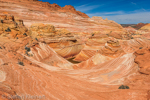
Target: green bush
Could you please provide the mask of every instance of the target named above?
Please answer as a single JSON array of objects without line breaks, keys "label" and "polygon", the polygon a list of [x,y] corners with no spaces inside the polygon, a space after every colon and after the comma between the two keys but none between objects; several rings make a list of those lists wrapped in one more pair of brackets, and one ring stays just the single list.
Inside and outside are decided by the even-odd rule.
[{"label": "green bush", "polygon": [[25,47],[25,49],[28,53],[30,50],[30,48],[29,47]]},{"label": "green bush", "polygon": [[24,66],[24,63],[19,61],[18,64]]},{"label": "green bush", "polygon": [[9,27],[4,31],[8,32],[11,32],[11,29]]},{"label": "green bush", "polygon": [[1,23],[3,23],[3,20],[1,20]]},{"label": "green bush", "polygon": [[27,34],[25,32],[23,35],[27,36]]},{"label": "green bush", "polygon": [[117,89],[129,89],[129,86],[123,85],[122,85]]},{"label": "green bush", "polygon": [[38,39],[36,38],[34,39],[38,41]]}]

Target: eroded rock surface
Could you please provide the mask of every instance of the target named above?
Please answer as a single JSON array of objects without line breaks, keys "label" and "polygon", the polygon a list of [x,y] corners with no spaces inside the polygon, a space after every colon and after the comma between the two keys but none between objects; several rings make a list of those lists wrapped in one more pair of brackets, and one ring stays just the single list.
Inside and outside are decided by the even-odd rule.
[{"label": "eroded rock surface", "polygon": [[15,19],[14,16],[8,15],[10,16],[6,15],[0,15],[0,21],[1,19],[0,24],[0,36],[11,38],[17,38],[18,39],[19,38],[26,37],[28,33],[27,34],[28,29],[24,26],[23,21],[18,19]]},{"label": "eroded rock surface", "polygon": [[32,38],[35,39],[40,42],[45,43],[49,45],[51,47],[60,55],[65,58],[73,57],[79,53],[82,49],[83,48],[83,44],[81,42],[77,41],[78,40],[74,37],[73,33],[69,32],[68,30],[64,29],[55,30],[55,27],[52,25],[46,24],[48,25],[42,24],[33,24],[30,28],[30,33]]},{"label": "eroded rock surface", "polygon": [[30,0],[0,0],[0,12],[3,13],[7,13],[15,16],[20,18],[24,20],[24,24],[29,27],[34,23],[38,23],[51,24],[55,26],[57,28],[65,28],[71,32],[86,32],[90,33],[94,31],[103,31],[104,33],[108,33],[112,31],[113,32],[123,34],[127,32],[122,28],[122,26],[113,21],[109,20],[101,19],[103,18],[94,17],[90,18],[85,14],[81,12],[75,10],[73,6],[67,5],[64,7],[60,7],[59,5],[55,4],[50,4],[47,2],[38,1]]},{"label": "eroded rock surface", "polygon": [[[73,33],[66,29],[58,29],[51,24],[34,24],[28,29],[23,25],[23,21],[19,20],[15,17],[8,15],[2,15],[0,18],[2,19],[0,29],[1,29],[0,44],[0,99],[5,100],[22,100],[29,96],[37,96],[42,100],[86,100],[125,100],[129,99],[134,100],[148,100],[150,95],[149,89],[150,85],[149,54],[150,56],[150,40],[145,37],[135,38],[130,38],[135,34],[129,34],[131,33],[126,31],[122,27],[114,22],[107,19],[103,20],[102,18],[98,17],[94,17],[91,19],[86,19],[89,20],[100,22],[99,26],[91,24],[91,26],[96,27],[94,30],[100,26],[102,31],[92,32],[87,33],[80,30],[82,33]],[[34,4],[33,8],[37,6],[50,9],[48,6],[55,7],[51,10],[58,10],[57,8],[62,9],[56,4],[50,5],[48,2],[47,6],[43,6],[45,3],[40,5],[37,0],[29,0],[21,1],[20,4],[18,0],[14,0],[12,5],[10,7],[14,5],[21,5],[16,7],[23,8],[24,4],[21,3],[25,2],[30,4]],[[81,61],[80,63],[74,64],[66,60],[65,58],[69,58],[71,57],[75,57],[74,61],[75,60]],[[126,86],[130,88],[123,90],[118,88],[121,86]],[[65,9],[74,10],[72,6],[66,6]],[[1,0],[5,7],[7,6],[4,4],[8,2],[12,3],[12,1],[5,1]],[[14,34],[17,34],[13,36],[11,30],[15,30]],[[86,23],[80,20],[81,24]],[[78,26],[72,25],[76,28]],[[111,32],[112,29],[115,32]],[[118,35],[112,35],[116,33]]]},{"label": "eroded rock surface", "polygon": [[140,69],[139,72],[143,74],[150,75],[150,66],[149,65],[150,61],[149,63],[150,57],[150,48],[148,47],[146,48],[140,47],[138,51],[135,52],[136,57],[135,62],[139,65]]},{"label": "eroded rock surface", "polygon": [[150,31],[150,24],[148,24],[144,25],[144,26],[139,29],[141,30]]}]

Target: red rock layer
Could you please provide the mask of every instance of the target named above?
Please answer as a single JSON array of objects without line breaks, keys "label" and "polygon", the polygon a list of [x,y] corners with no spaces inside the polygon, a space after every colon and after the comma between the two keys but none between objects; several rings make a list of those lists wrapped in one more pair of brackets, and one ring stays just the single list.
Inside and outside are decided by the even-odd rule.
[{"label": "red rock layer", "polygon": [[143,74],[150,75],[150,61],[149,63],[150,59],[150,48],[149,47],[145,48],[141,47],[140,49],[139,47],[139,50],[135,52],[136,57],[135,62],[138,63],[138,64],[140,68],[139,72]]},{"label": "red rock layer", "polygon": [[86,44],[80,53],[76,56],[74,60],[79,61],[85,61],[93,56],[97,53],[101,54],[102,55],[114,58],[121,56],[124,54],[125,54],[123,49],[122,49],[120,44],[119,41],[113,38],[108,38],[109,37],[105,38],[97,38],[89,39],[86,43]]},{"label": "red rock layer", "polygon": [[[46,44],[33,45],[30,53],[34,55],[29,57],[21,55],[24,52],[20,52],[20,50],[23,50],[26,45],[28,45],[30,38],[26,37],[27,38],[21,38],[15,41],[8,39],[2,40],[2,38],[0,39],[1,49],[0,50],[1,54],[0,59],[1,63],[0,68],[0,72],[1,78],[0,76],[1,85],[0,89],[3,91],[1,95],[5,93],[6,96],[4,97],[7,100],[7,94],[10,98],[12,96],[16,97],[17,96],[21,98],[26,95],[33,96],[37,96],[42,99],[48,99],[46,100],[53,99],[51,100],[62,99],[67,100],[72,98],[76,100],[85,100],[85,98],[93,100],[97,99],[98,100],[106,100],[119,99],[123,100],[130,99],[143,100],[147,99],[147,95],[148,91],[145,89],[140,90],[142,87],[133,87],[129,84],[130,90],[119,90],[118,87],[124,82],[124,78],[127,79],[129,75],[134,74],[137,70],[137,66],[134,62],[134,54],[128,54],[118,58],[112,60],[106,63],[101,64],[96,61],[92,58],[94,68],[90,70],[86,69],[87,70],[72,70],[64,68],[55,67],[55,64],[58,65],[67,64],[67,62],[63,59],[58,56]],[[51,66],[53,59],[57,60],[57,62]],[[18,61],[22,61],[24,64],[24,66],[18,64]],[[49,59],[46,58],[50,55]],[[37,57],[41,59],[39,61]],[[97,58],[99,56],[96,56],[96,60]],[[8,45],[11,43],[12,45]],[[84,64],[86,68],[86,65]],[[133,95],[139,95],[138,96]]]},{"label": "red rock layer", "polygon": [[18,19],[14,19],[14,16],[12,16],[0,15],[0,36],[11,38],[19,38],[26,37],[28,34],[28,29],[24,26],[23,21]]},{"label": "red rock layer", "polygon": [[[37,27],[33,26],[28,34],[23,37],[19,38],[15,38],[9,37],[10,32],[6,33],[4,29],[2,32],[5,36],[0,36],[0,99],[3,100],[18,99],[16,100],[23,99],[34,98],[50,100],[112,100],[125,100],[129,99],[134,100],[148,100],[150,96],[150,83],[149,57],[150,55],[150,40],[142,38],[127,40],[115,39],[106,34],[101,35],[97,38],[93,36],[93,38],[88,36],[86,38],[80,37],[76,33],[76,37],[66,31],[56,31],[54,26],[50,25],[45,25],[43,24]],[[78,64],[73,64],[69,62],[65,59],[58,55],[49,45],[55,47],[59,47],[59,44],[63,44],[64,48],[68,48],[63,50],[62,54],[64,55],[68,52],[71,54],[76,52],[76,44],[80,38],[83,39],[79,42],[85,43],[85,47],[80,54],[84,53],[88,56],[88,60],[82,62]],[[7,22],[8,26],[14,26],[15,20],[11,17],[6,16],[6,20],[9,19]],[[23,35],[25,30],[27,31],[25,27],[22,25],[20,25],[24,27],[21,32],[19,26],[11,28],[20,32],[19,35]],[[121,85],[128,85],[130,89],[124,89],[126,90],[118,89]],[[109,32],[109,29],[102,32]],[[60,42],[59,39],[63,41],[64,40],[65,42]],[[52,41],[57,43],[53,45]],[[92,50],[96,50],[92,54]],[[0,28],[4,28],[3,25]],[[91,46],[93,41],[93,47]],[[84,57],[79,56],[83,59]],[[79,47],[78,49],[83,49]],[[66,42],[67,40],[70,42]],[[74,46],[71,44],[75,44]]]},{"label": "red rock layer", "polygon": [[[89,18],[86,14],[79,11],[76,11],[74,7],[70,5],[66,5],[65,7],[61,7],[58,5],[54,3],[55,4],[51,4],[47,2],[44,2],[36,0],[8,0],[9,3],[17,3],[23,5],[25,5],[23,3],[29,4],[30,6],[30,4],[34,6],[45,7],[48,9],[53,10],[55,10],[61,12],[69,12],[73,13],[77,15],[79,15],[86,18]],[[5,2],[7,2],[6,0]]]},{"label": "red rock layer", "polygon": [[77,40],[72,33],[65,29],[55,30],[55,27],[53,25],[45,24],[47,25],[43,24],[33,24],[30,28],[30,33],[32,38],[38,40],[40,42],[46,43],[47,44],[51,47],[60,55],[65,58],[75,57],[74,56],[76,55],[82,50],[83,46],[81,42],[77,41]]},{"label": "red rock layer", "polygon": [[101,19],[96,17],[90,18],[86,15],[80,12],[75,10],[72,6],[66,6],[61,8],[61,7],[56,4],[51,4],[39,1],[27,1],[21,0],[23,1],[17,0],[0,0],[0,11],[1,13],[10,14],[20,18],[24,20],[24,24],[29,27],[34,23],[40,23],[51,24],[55,26],[57,28],[65,28],[70,31],[73,32],[85,32],[90,33],[94,31],[103,31],[104,33],[108,33],[111,31],[113,31],[117,33],[121,33],[122,34],[126,32],[122,27],[122,26],[118,24],[113,21]]},{"label": "red rock layer", "polygon": [[144,26],[147,25],[143,23],[139,23],[133,27],[136,29],[139,29]]},{"label": "red rock layer", "polygon": [[150,31],[150,23],[148,24],[147,24],[144,26],[139,29],[141,30]]}]

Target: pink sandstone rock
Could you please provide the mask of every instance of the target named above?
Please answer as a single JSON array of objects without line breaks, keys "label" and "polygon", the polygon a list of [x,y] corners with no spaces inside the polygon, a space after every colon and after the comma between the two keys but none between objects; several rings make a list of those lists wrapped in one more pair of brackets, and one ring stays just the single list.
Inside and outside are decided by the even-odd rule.
[{"label": "pink sandstone rock", "polygon": [[[73,25],[72,31],[76,28],[86,29],[88,25],[90,25],[97,28],[91,29],[91,33],[88,29],[88,32],[74,33],[66,29],[70,28],[58,30],[53,25],[47,24],[35,24],[28,29],[23,25],[23,21],[18,18],[9,15],[5,16],[6,12],[5,12],[4,16],[0,16],[0,18],[4,20],[0,27],[1,31],[0,42],[0,97],[1,100],[8,100],[12,99],[17,100],[26,99],[23,97],[37,97],[44,100],[86,100],[84,99],[91,100],[146,100],[150,99],[150,81],[149,58],[149,54],[150,40],[145,37],[136,38],[131,39],[130,33],[121,27],[117,23],[97,17],[94,17],[91,19],[82,18],[78,20],[82,26],[87,24],[86,28],[78,26]],[[9,10],[14,7],[26,11],[29,8],[22,8],[27,6],[22,3],[26,3],[33,6],[34,11],[30,9],[30,12],[39,13],[38,11],[43,11],[37,8],[42,7],[45,9],[51,9],[57,17],[58,11],[55,12],[52,6],[56,7],[55,10],[61,9],[57,4],[50,5],[49,3],[44,3],[37,1],[31,0],[33,1],[24,0],[20,2],[17,0],[9,1],[11,0],[6,0],[7,1],[0,0],[3,5],[5,6],[3,10]],[[14,33],[4,32],[3,28],[8,27],[15,29],[14,34],[21,38],[16,39],[8,36]],[[77,64],[73,64],[65,59],[66,57],[70,57],[72,56],[83,62]],[[123,89],[118,89],[121,85],[125,85],[129,86],[129,89],[121,90]],[[7,8],[6,5],[8,1],[10,2],[10,8]],[[23,36],[19,36],[25,33],[23,32],[26,31],[28,35],[21,37]],[[26,20],[32,19],[31,16],[27,18],[24,17],[21,15]],[[74,10],[72,6],[66,6],[66,9],[72,8]],[[138,33],[143,32],[148,33],[143,30],[139,30]],[[60,21],[61,16],[57,22],[65,23]],[[35,21],[40,17],[36,16]],[[96,26],[92,23],[96,21]],[[97,21],[101,21],[101,23],[97,24]],[[89,23],[81,22],[84,20]],[[117,34],[113,36],[113,35],[109,33]],[[97,30],[96,33],[92,30]],[[75,21],[74,19],[69,22]],[[35,8],[38,10],[35,12]],[[17,25],[13,24],[17,22]],[[9,11],[12,13],[14,11]],[[124,32],[119,34],[119,32]],[[100,28],[101,31],[98,30]]]},{"label": "pink sandstone rock", "polygon": [[[54,25],[57,29],[61,28],[65,28],[71,32],[86,32],[90,33],[94,31],[101,31],[104,33],[108,33],[111,31],[118,33],[123,34],[127,31],[123,29],[122,26],[113,21],[94,18],[90,18],[85,14],[75,10],[74,7],[70,6],[61,7],[56,4],[50,4],[46,2],[38,1],[28,1],[20,0],[22,1],[16,0],[0,0],[0,7],[4,9],[0,9],[0,12],[4,13],[6,12],[9,14],[19,17],[19,18],[24,20],[24,24],[29,27],[34,23],[41,23],[50,24]],[[13,10],[14,8],[15,10],[15,11]]]}]

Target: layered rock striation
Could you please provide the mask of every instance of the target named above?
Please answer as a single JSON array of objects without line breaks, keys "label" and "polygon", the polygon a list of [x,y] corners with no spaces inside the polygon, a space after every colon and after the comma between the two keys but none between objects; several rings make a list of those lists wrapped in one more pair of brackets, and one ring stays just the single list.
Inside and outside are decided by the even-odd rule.
[{"label": "layered rock striation", "polygon": [[69,5],[70,6],[60,7],[59,5],[55,4],[50,4],[47,2],[37,1],[31,0],[33,1],[23,0],[0,0],[0,12],[3,13],[7,13],[15,16],[21,18],[19,19],[24,19],[24,24],[29,27],[33,24],[36,23],[52,24],[53,25],[57,28],[65,28],[71,32],[86,32],[90,33],[94,31],[103,31],[104,33],[108,33],[112,31],[119,33],[123,33],[122,34],[126,32],[122,27],[122,26],[113,21],[109,20],[106,20],[99,18],[96,17],[90,18],[85,14],[75,10],[74,7]]},{"label": "layered rock striation", "polygon": [[54,26],[53,25],[45,24],[47,25],[43,24],[33,24],[30,28],[30,33],[32,38],[35,39],[40,42],[45,43],[49,45],[51,47],[60,55],[65,58],[68,58],[73,57],[79,53],[82,49],[84,46],[81,42],[77,41],[77,40],[72,33],[65,29],[56,30]]},{"label": "layered rock striation", "polygon": [[0,36],[11,38],[19,38],[26,37],[28,34],[27,30],[28,32],[28,30],[24,25],[22,20],[16,19],[15,20],[14,16],[8,15],[10,16],[4,15],[0,15]]},{"label": "layered rock striation", "polygon": [[[118,24],[107,19],[103,20],[101,17],[85,18],[82,16],[75,14],[75,16],[68,21],[62,19],[69,15],[74,15],[71,11],[76,11],[72,6],[64,6],[67,10],[59,11],[63,9],[56,4],[43,3],[36,0],[12,0],[14,1],[6,0],[0,0],[0,7],[5,8],[0,11],[9,11],[7,16],[6,12],[2,12],[6,14],[0,15],[1,22],[0,25],[1,32],[0,37],[0,99],[5,100],[16,100],[29,99],[26,97],[35,97],[42,100],[79,100],[125,100],[129,99],[134,100],[146,100],[150,99],[150,79],[149,61],[150,49],[150,40],[144,37],[131,38],[134,35],[124,29]],[[25,22],[29,21],[30,25],[34,21],[35,23],[27,29],[24,25],[21,19],[8,15],[13,13],[18,16],[25,19]],[[18,14],[21,12],[28,11],[30,4],[34,7],[30,9],[31,15]],[[65,59],[75,57],[73,60],[81,61],[79,63],[74,64]],[[57,29],[57,24],[61,25],[67,29]],[[43,23],[47,20],[47,24],[37,24],[40,20]],[[64,17],[63,15],[58,13],[65,11]],[[37,13],[41,15],[31,16]],[[72,33],[76,31],[80,31],[80,33]],[[88,33],[83,31],[87,29]],[[93,32],[93,30],[98,30],[97,32]],[[49,17],[44,19],[43,16]],[[49,23],[54,22],[54,25]],[[54,16],[52,18],[52,11]],[[14,12],[14,8],[17,12]],[[47,12],[44,12],[46,8]],[[37,21],[38,17],[39,21]],[[69,22],[69,24],[65,23]]]}]

